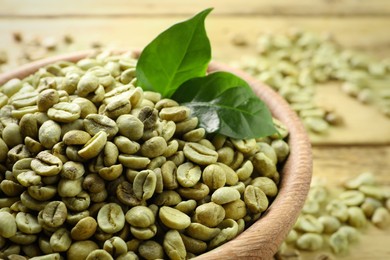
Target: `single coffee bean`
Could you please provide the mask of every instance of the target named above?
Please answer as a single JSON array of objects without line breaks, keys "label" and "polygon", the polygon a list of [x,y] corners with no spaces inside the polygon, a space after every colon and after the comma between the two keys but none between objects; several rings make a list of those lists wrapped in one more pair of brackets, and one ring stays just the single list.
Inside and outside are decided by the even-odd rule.
[{"label": "single coffee bean", "polygon": [[169,230],[165,235],[163,243],[163,246],[166,254],[172,259],[186,259],[186,255],[187,255],[185,246],[180,234],[177,230]]},{"label": "single coffee bean", "polygon": [[189,142],[190,143],[186,143],[183,149],[184,155],[190,160],[200,165],[208,165],[214,163],[216,163],[218,158],[218,154],[217,152],[197,143],[193,143]]},{"label": "single coffee bean", "polygon": [[60,141],[61,133],[61,129],[60,125],[52,120],[48,120],[43,123],[39,129],[39,133],[38,134],[40,143],[45,147],[45,148],[50,149],[56,144]]},{"label": "single coffee bean", "polygon": [[61,170],[63,165],[61,160],[59,159],[55,156],[46,151],[41,151],[36,157],[36,158],[31,161],[31,168],[37,173],[42,176],[54,176],[60,173]]},{"label": "single coffee bean", "polygon": [[108,138],[111,138],[116,135],[119,129],[115,121],[104,115],[94,114],[89,114],[84,120],[84,126],[86,131],[92,136],[96,135],[97,133],[101,131],[106,133]]},{"label": "single coffee bean", "polygon": [[168,227],[172,229],[177,229],[179,230],[187,228],[190,225],[191,221],[190,217],[182,212],[176,209],[166,206],[164,206],[160,208],[159,213],[159,217],[163,224]]},{"label": "single coffee bean", "polygon": [[214,191],[211,197],[211,201],[220,205],[232,202],[237,200],[240,199],[240,193],[235,189],[231,187],[221,187]]},{"label": "single coffee bean", "polygon": [[22,212],[18,212],[15,219],[18,230],[24,233],[29,234],[37,234],[41,232],[42,228],[39,224],[36,216],[33,215],[29,213]]},{"label": "single coffee bean", "polygon": [[17,230],[17,224],[14,216],[11,214],[7,212],[0,212],[0,236],[5,237],[3,238],[8,238],[12,237],[16,234]]},{"label": "single coffee bean", "polygon": [[199,166],[193,164],[189,162],[188,162],[181,165],[177,168],[177,180],[179,184],[183,187],[193,187],[200,179],[202,175],[202,172]]},{"label": "single coffee bean", "polygon": [[125,216],[126,220],[131,226],[145,228],[155,223],[155,217],[152,211],[152,210],[145,206],[135,206],[128,211]]},{"label": "single coffee bean", "polygon": [[46,89],[39,93],[39,94],[36,101],[38,108],[39,111],[46,111],[50,108],[55,104],[59,102],[59,95],[57,91],[53,89]]},{"label": "single coffee bean", "polygon": [[63,137],[63,142],[67,145],[83,145],[87,143],[91,138],[90,134],[87,133],[87,132],[80,130],[73,130],[66,132]]},{"label": "single coffee bean", "polygon": [[47,114],[50,119],[57,122],[65,123],[69,123],[74,121],[80,117],[81,110],[79,106],[77,104],[73,103],[64,102],[60,102],[56,104],[55,104],[50,108],[48,109]]},{"label": "single coffee bean", "polygon": [[215,227],[219,225],[225,217],[225,211],[223,207],[213,202],[209,202],[201,205],[196,208],[195,213],[195,217],[196,221],[200,223],[209,227]]},{"label": "single coffee bean", "polygon": [[72,243],[72,239],[70,235],[70,232],[65,228],[60,228],[55,231],[50,238],[50,241],[49,241],[51,249],[55,252],[66,252],[70,247]]},{"label": "single coffee bean", "polygon": [[127,253],[128,249],[125,241],[121,238],[117,236],[115,236],[109,239],[104,242],[103,249],[113,256],[116,257],[123,254]]},{"label": "single coffee bean", "polygon": [[249,209],[252,213],[260,213],[266,210],[268,206],[269,202],[264,192],[259,188],[252,185],[248,185],[245,190],[244,195],[244,200]]},{"label": "single coffee bean", "polygon": [[103,131],[100,131],[94,135],[83,147],[82,149],[78,151],[78,153],[82,158],[87,160],[96,157],[104,148],[107,141],[107,133]]},{"label": "single coffee bean", "polygon": [[97,223],[95,219],[89,216],[84,218],[83,218],[79,221],[77,223],[72,229],[70,233],[72,239],[75,240],[86,240],[93,236],[95,234],[97,227]]},{"label": "single coffee bean", "polygon": [[60,226],[65,222],[67,214],[67,209],[64,203],[60,201],[52,201],[47,204],[44,208],[42,213],[42,217],[43,223],[49,227],[51,227],[55,228]]},{"label": "single coffee bean", "polygon": [[105,205],[99,210],[97,217],[97,222],[100,229],[105,232],[111,234],[115,233],[119,231],[124,227],[125,221],[125,217],[123,212],[121,208],[118,204],[114,203],[109,203]]}]

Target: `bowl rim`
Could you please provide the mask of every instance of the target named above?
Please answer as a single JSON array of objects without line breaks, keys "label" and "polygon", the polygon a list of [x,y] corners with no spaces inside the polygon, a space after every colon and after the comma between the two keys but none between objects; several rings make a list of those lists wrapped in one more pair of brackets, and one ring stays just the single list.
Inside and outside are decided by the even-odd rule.
[{"label": "bowl rim", "polygon": [[[232,240],[214,249],[196,257],[196,259],[217,259],[222,257],[225,259],[271,259],[277,251],[298,217],[308,193],[312,174],[312,154],[310,141],[302,122],[286,101],[272,89],[241,70],[229,66],[223,63],[215,61],[210,61],[208,72],[221,71],[227,71],[236,74],[247,81],[257,96],[266,103],[272,114],[276,118],[286,125],[289,130],[289,134],[288,143],[290,147],[290,154],[281,172],[281,177],[278,194],[268,208],[262,215],[259,221],[254,223],[238,236]],[[16,69],[0,74],[0,86],[9,80],[15,78],[22,79],[32,74],[42,67],[49,64],[59,61],[69,61],[74,62],[97,53],[97,50],[85,50],[53,56],[23,65]],[[114,50],[112,54],[118,54],[132,50]],[[138,55],[140,52],[135,50],[134,53]]]}]

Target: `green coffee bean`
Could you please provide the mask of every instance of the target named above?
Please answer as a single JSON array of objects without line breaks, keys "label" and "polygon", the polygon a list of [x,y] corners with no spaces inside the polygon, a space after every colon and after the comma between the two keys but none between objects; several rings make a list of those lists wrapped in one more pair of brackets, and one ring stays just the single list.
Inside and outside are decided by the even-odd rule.
[{"label": "green coffee bean", "polygon": [[166,234],[164,238],[163,245],[165,252],[170,258],[171,259],[186,259],[187,252],[183,241],[181,237],[179,232],[176,230],[171,230],[166,233]]},{"label": "green coffee bean", "polygon": [[246,160],[241,166],[241,167],[236,170],[237,175],[240,181],[246,181],[251,176],[253,172],[253,167],[254,169],[252,162],[250,160]]},{"label": "green coffee bean", "polygon": [[382,206],[382,205],[381,201],[377,200],[373,198],[367,197],[360,207],[363,211],[367,218],[371,218],[371,217],[376,209]]},{"label": "green coffee bean", "polygon": [[231,186],[237,184],[237,183],[239,179],[237,174],[231,167],[221,163],[217,163],[217,165],[221,167],[225,173],[226,177],[226,184],[231,185]]},{"label": "green coffee bean", "polygon": [[315,217],[311,215],[303,215],[298,218],[298,219],[295,227],[299,230],[304,232],[317,233],[321,234],[323,232],[324,228],[324,227],[321,221],[320,221]]},{"label": "green coffee bean", "polygon": [[82,191],[74,197],[72,197],[62,198],[62,200],[65,204],[68,209],[70,210],[77,211],[82,211],[87,209],[91,203],[91,199],[87,192]]},{"label": "green coffee bean", "polygon": [[271,179],[267,177],[257,177],[251,181],[251,185],[252,185],[259,188],[269,197],[274,197],[277,195],[278,191],[278,189],[276,183]]},{"label": "green coffee bean", "polygon": [[82,219],[89,217],[90,214],[88,210],[83,210],[85,211],[77,212],[68,212],[68,213],[67,217],[66,222],[71,225],[74,226]]},{"label": "green coffee bean", "polygon": [[1,137],[0,140],[0,163],[6,162],[4,161],[6,160],[8,151],[9,151],[7,145]]},{"label": "green coffee bean", "polygon": [[125,217],[123,212],[121,208],[118,204],[114,203],[109,203],[105,205],[99,210],[97,217],[97,223],[100,229],[107,233],[111,234],[115,233],[119,231],[124,227],[125,221]]},{"label": "green coffee bean", "polygon": [[87,133],[87,132],[80,130],[72,130],[67,132],[66,132],[63,137],[63,142],[67,145],[85,145],[91,138],[90,134]]},{"label": "green coffee bean", "polygon": [[77,104],[80,108],[80,118],[85,118],[87,115],[92,114],[97,114],[97,109],[93,102],[85,98],[80,97],[76,97],[76,98],[72,100],[72,103]]},{"label": "green coffee bean", "polygon": [[345,205],[350,206],[358,206],[362,204],[365,198],[364,193],[354,190],[350,190],[352,191],[345,191],[342,193],[341,193],[339,197],[340,199]]},{"label": "green coffee bean", "polygon": [[184,198],[189,199],[200,200],[204,198],[209,194],[209,190],[208,186],[204,184],[199,182],[192,187],[188,187],[186,188],[182,187],[177,189],[177,192]]},{"label": "green coffee bean", "polygon": [[78,162],[69,161],[64,163],[60,173],[62,177],[73,180],[77,179],[83,176],[85,172],[84,166],[83,164]]},{"label": "green coffee bean", "polygon": [[118,157],[119,162],[125,166],[131,169],[144,169],[150,163],[150,159],[149,158],[135,155],[120,154]]},{"label": "green coffee bean", "polygon": [[337,232],[347,237],[348,242],[351,243],[358,241],[359,235],[359,233],[356,228],[349,226],[341,226]]},{"label": "green coffee bean", "polygon": [[[12,197],[19,196],[24,190],[23,186],[24,186],[22,181],[22,183],[18,184],[18,183],[13,181],[4,179],[4,180],[1,181],[0,186],[0,190],[6,195],[10,197]],[[23,175],[23,172],[17,176],[17,180],[22,173]],[[23,184],[21,185],[19,184]]]},{"label": "green coffee bean", "polygon": [[214,191],[211,197],[211,201],[220,205],[228,203],[235,201],[239,199],[241,195],[240,194],[237,190],[231,187],[221,187]]},{"label": "green coffee bean", "polygon": [[225,218],[236,220],[236,221],[243,218],[247,215],[247,211],[245,202],[239,199],[222,205],[225,211]]},{"label": "green coffee bean", "polygon": [[24,233],[29,234],[36,234],[41,232],[42,228],[39,224],[36,216],[33,215],[29,213],[22,212],[18,212],[15,219],[18,230]]},{"label": "green coffee bean", "polygon": [[232,239],[237,235],[238,231],[238,226],[237,222],[231,219],[225,219],[220,223],[218,227],[221,228],[221,232],[218,233],[217,236],[212,239],[209,244],[209,248],[211,249],[216,247]]},{"label": "green coffee bean", "polygon": [[178,167],[177,172],[177,180],[179,184],[183,187],[192,187],[200,180],[202,173],[200,167],[189,162],[183,164]]},{"label": "green coffee bean", "polygon": [[186,143],[184,147],[183,151],[186,157],[190,160],[201,165],[206,165],[211,164],[216,162],[218,158],[218,153],[202,145],[195,143]]},{"label": "green coffee bean", "polygon": [[349,189],[358,189],[360,186],[365,185],[370,185],[375,184],[375,180],[373,175],[369,172],[366,172],[359,175],[359,176],[344,183],[344,186]]},{"label": "green coffee bean", "polygon": [[141,147],[140,151],[143,156],[150,158],[154,158],[162,155],[165,151],[167,147],[167,144],[164,138],[159,136],[155,137],[153,137],[146,141]]},{"label": "green coffee bean", "polygon": [[96,157],[104,148],[107,141],[107,133],[103,131],[100,131],[94,135],[83,147],[82,149],[78,151],[78,154],[84,159],[90,159]]},{"label": "green coffee bean", "polygon": [[244,199],[245,203],[251,212],[255,214],[258,213],[265,211],[268,206],[269,203],[267,198],[264,192],[259,188],[252,185],[248,185],[245,190],[244,195]]},{"label": "green coffee bean", "polygon": [[54,186],[49,185],[45,186],[39,185],[35,185],[33,186],[29,186],[27,190],[28,194],[34,199],[40,201],[47,201],[53,198],[57,193],[57,188]]},{"label": "green coffee bean", "polygon": [[104,242],[103,249],[109,253],[113,256],[116,257],[127,252],[127,246],[124,240],[121,238],[117,236],[115,236]]},{"label": "green coffee bean", "polygon": [[131,226],[130,229],[132,235],[136,238],[142,240],[147,240],[153,238],[157,233],[157,226],[153,224],[146,228],[142,228]]},{"label": "green coffee bean", "polygon": [[17,224],[14,216],[11,214],[7,212],[0,212],[0,224],[1,222],[0,229],[0,236],[6,238],[14,237],[17,231]]},{"label": "green coffee bean", "polygon": [[180,203],[182,200],[181,196],[176,191],[170,190],[166,190],[156,196],[154,200],[154,203],[159,206],[174,206]]},{"label": "green coffee bean", "polygon": [[84,125],[85,129],[89,134],[93,136],[97,134],[97,133],[101,131],[106,133],[108,138],[111,138],[116,135],[119,129],[115,121],[104,115],[93,114],[89,114],[84,120]]},{"label": "green coffee bean", "polygon": [[14,123],[10,123],[5,126],[2,132],[2,139],[7,146],[9,147],[13,147],[22,143],[23,142],[23,138],[22,138],[20,126]]},{"label": "green coffee bean", "polygon": [[365,226],[367,222],[367,220],[362,209],[354,206],[355,207],[349,207],[347,211],[348,213],[348,224],[354,227],[360,228]]},{"label": "green coffee bean", "polygon": [[189,200],[185,201],[182,201],[176,204],[176,206],[174,208],[179,210],[184,213],[188,215],[192,215],[192,214],[195,209],[197,205],[196,201],[194,200]]},{"label": "green coffee bean", "polygon": [[63,165],[61,160],[56,157],[48,152],[46,151],[41,151],[36,157],[36,158],[31,161],[31,168],[37,173],[42,176],[54,176],[60,173],[61,170]]},{"label": "green coffee bean", "polygon": [[98,249],[99,247],[94,241],[88,240],[84,240],[86,241],[77,241],[71,244],[70,248],[67,252],[67,258],[69,259],[82,260],[86,259],[89,254],[93,251]]},{"label": "green coffee bean", "polygon": [[208,202],[210,203],[206,203],[199,206],[195,209],[195,217],[196,221],[208,227],[215,227],[219,225],[225,217],[225,211],[223,207],[213,202]]},{"label": "green coffee bean", "polygon": [[60,226],[65,222],[67,214],[67,209],[64,203],[60,201],[52,201],[47,204],[44,208],[42,212],[42,217],[43,223],[49,227],[51,227],[55,228]]},{"label": "green coffee bean", "polygon": [[335,217],[331,216],[322,216],[318,218],[318,221],[323,225],[323,229],[324,233],[331,234],[335,232],[340,228],[341,224],[339,220]]},{"label": "green coffee bean", "polygon": [[163,224],[168,227],[172,229],[177,229],[179,230],[187,228],[191,223],[191,220],[189,216],[178,210],[167,206],[164,206],[160,208],[159,213],[159,217]]},{"label": "green coffee bean", "polygon": [[46,89],[39,93],[39,94],[36,101],[38,108],[39,111],[46,111],[50,108],[55,104],[59,102],[59,96],[57,91],[53,89]]},{"label": "green coffee bean", "polygon": [[60,102],[60,103],[55,104],[50,108],[48,109],[47,114],[50,119],[57,122],[65,123],[69,123],[74,121],[80,117],[81,110],[79,106],[77,104],[73,103],[64,102]]},{"label": "green coffee bean", "polygon": [[378,207],[374,212],[371,218],[371,222],[375,225],[380,228],[385,228],[389,225],[390,221],[390,214],[388,210],[387,209],[383,207]]},{"label": "green coffee bean", "polygon": [[339,254],[345,253],[348,249],[349,245],[347,237],[343,234],[339,232],[336,232],[331,235],[329,240],[329,244],[331,248],[334,253]]},{"label": "green coffee bean", "polygon": [[210,164],[204,168],[202,175],[202,179],[205,184],[212,190],[217,189],[224,186],[226,182],[226,175],[222,167],[216,164]]},{"label": "green coffee bean", "polygon": [[34,139],[37,139],[38,137],[38,130],[39,128],[38,123],[36,117],[32,114],[27,114],[23,116],[19,122],[20,130],[22,137],[30,137]]},{"label": "green coffee bean", "polygon": [[61,133],[61,128],[59,124],[51,120],[48,120],[43,123],[39,129],[39,133],[38,134],[40,143],[45,147],[45,148],[50,149],[56,144],[60,141]]},{"label": "green coffee bean", "polygon": [[97,259],[106,260],[113,260],[114,258],[106,251],[102,249],[97,249],[91,252],[90,252],[86,258],[86,260],[93,260]]},{"label": "green coffee bean", "polygon": [[183,140],[187,141],[188,142],[197,142],[203,139],[206,133],[205,129],[203,128],[199,128],[186,132],[183,136]]},{"label": "green coffee bean", "polygon": [[133,187],[131,183],[127,182],[123,182],[119,184],[116,190],[116,193],[117,197],[121,203],[122,203],[129,206],[136,206],[141,204],[143,202],[142,201],[138,199],[134,193]]},{"label": "green coffee bean", "polygon": [[261,176],[272,178],[275,176],[276,172],[276,168],[275,164],[272,163],[272,160],[267,157],[264,153],[260,152],[254,155],[252,162],[255,170],[258,171]]},{"label": "green coffee bean", "polygon": [[155,217],[153,213],[148,207],[144,206],[136,206],[132,208],[127,212],[125,217],[128,224],[129,223],[131,226],[145,228],[155,223]]},{"label": "green coffee bean", "polygon": [[25,171],[27,172],[23,172],[17,175],[16,179],[18,180],[19,184],[24,185],[22,186],[27,187],[40,184],[42,179],[40,175],[39,175],[34,171]]},{"label": "green coffee bean", "polygon": [[323,245],[323,239],[319,234],[313,233],[305,233],[297,239],[296,244],[296,246],[300,249],[311,251],[315,251],[321,249]]},{"label": "green coffee bean", "polygon": [[295,243],[298,238],[298,234],[296,230],[294,229],[292,229],[288,234],[285,241],[287,242],[285,243]]},{"label": "green coffee bean", "polygon": [[339,219],[342,223],[343,222],[347,221],[348,217],[348,208],[343,202],[335,200],[332,201],[327,204],[326,209],[326,210],[330,215],[335,217]]},{"label": "green coffee bean", "polygon": [[241,140],[235,139],[231,139],[232,143],[237,150],[245,154],[250,154],[256,151],[257,148],[256,141],[255,139]]},{"label": "green coffee bean", "polygon": [[381,189],[381,188],[371,185],[362,185],[359,187],[359,191],[363,193],[365,195],[369,197],[374,198],[380,200],[382,200],[384,196],[384,192]]},{"label": "green coffee bean", "polygon": [[55,252],[66,252],[70,247],[72,243],[72,240],[68,230],[67,230],[64,228],[60,228],[54,232],[50,238],[50,245],[51,249]]}]

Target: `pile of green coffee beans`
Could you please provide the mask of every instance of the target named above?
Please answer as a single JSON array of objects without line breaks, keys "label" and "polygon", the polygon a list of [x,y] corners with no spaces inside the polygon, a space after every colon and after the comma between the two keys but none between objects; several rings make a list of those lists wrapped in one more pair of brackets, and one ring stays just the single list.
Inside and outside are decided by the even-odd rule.
[{"label": "pile of green coffee beans", "polygon": [[286,256],[292,253],[299,255],[299,252],[285,250],[287,245],[300,250],[311,251],[317,251],[329,248],[335,255],[346,255],[351,245],[359,240],[360,230],[366,227],[370,223],[381,229],[384,229],[390,226],[390,186],[380,185],[376,182],[374,175],[370,173],[363,173],[353,179],[349,180],[343,184],[344,189],[341,193],[333,194],[330,189],[326,187],[324,183],[318,182],[314,182],[309,192],[309,194],[302,211],[294,227],[290,232],[281,250],[278,255],[279,259],[291,259]]},{"label": "pile of green coffee beans", "polygon": [[171,99],[161,98],[161,94],[142,90],[137,84],[135,76],[136,59],[130,54],[114,55],[104,52],[92,58],[86,58],[74,63],[62,61],[42,68],[34,74],[22,80],[13,79],[0,87],[0,258],[11,259],[163,259],[186,259],[204,253],[234,238],[260,217],[278,193],[279,171],[289,153],[289,146],[284,140],[288,135],[287,129],[275,119],[280,134],[259,139],[237,140],[220,135],[207,136],[203,128],[198,128],[198,119],[190,115],[190,110]]},{"label": "pile of green coffee beans", "polygon": [[287,100],[302,119],[307,129],[314,133],[322,134],[326,132],[330,126],[340,124],[342,120],[336,111],[321,107],[313,101],[316,94],[317,85],[334,81],[341,82],[341,90],[365,104],[373,104],[384,114],[390,117],[390,92],[388,87],[390,80],[390,60],[379,61],[360,52],[341,48],[332,38],[327,36],[323,37],[300,30],[293,30],[285,34],[265,34],[260,36],[257,43],[258,55],[246,58],[233,64],[254,76],[274,89]]}]

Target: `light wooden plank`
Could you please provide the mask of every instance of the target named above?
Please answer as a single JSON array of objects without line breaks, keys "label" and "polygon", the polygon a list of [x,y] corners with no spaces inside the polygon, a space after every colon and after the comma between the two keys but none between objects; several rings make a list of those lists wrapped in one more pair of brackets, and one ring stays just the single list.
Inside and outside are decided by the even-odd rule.
[{"label": "light wooden plank", "polygon": [[0,0],[1,7],[0,16],[78,16],[82,15],[99,16],[123,16],[144,15],[146,16],[160,14],[168,15],[177,14],[193,14],[203,9],[214,6],[216,15],[236,14],[251,15],[307,15],[311,16],[316,15],[330,15],[334,16],[347,15],[361,16],[372,15],[380,15],[387,16],[390,12],[390,2],[386,0],[372,0],[368,1],[350,0],[327,1],[319,0],[299,0],[295,1],[285,0],[269,0],[265,1],[253,0],[242,1],[232,0],[166,0],[162,1],[156,0],[85,0],[81,1],[75,0],[60,1],[44,0],[8,0]]},{"label": "light wooden plank", "polygon": [[[246,55],[255,55],[255,42],[259,34],[265,32],[283,32],[288,28],[295,27],[318,33],[326,31],[331,32],[341,45],[368,53],[382,58],[390,57],[390,35],[383,32],[390,28],[390,19],[362,17],[358,18],[296,17],[250,17],[234,16],[222,17],[211,17],[206,21],[206,25],[213,49],[214,59],[226,62],[235,61]],[[109,46],[123,48],[142,48],[160,32],[176,22],[183,20],[184,16],[179,17],[171,17],[145,18],[141,17],[108,19],[101,18],[33,19],[0,19],[0,34],[2,38],[0,45],[0,49],[7,49],[13,61],[22,53],[24,47],[13,42],[12,33],[19,30],[25,37],[41,36],[40,37],[52,36],[61,39],[66,33],[75,36],[75,44],[67,48],[60,48],[60,52],[74,50],[79,50],[89,48],[91,42],[98,41]],[[333,107],[344,116],[346,122],[345,126],[331,129],[328,135],[322,136],[311,136],[314,144],[347,144],[390,143],[390,120],[379,114],[375,108],[361,105],[356,101],[346,96],[339,91],[337,86],[321,88],[317,96],[318,102],[329,107]],[[231,44],[231,36],[241,34],[250,44],[246,47],[238,47]]]},{"label": "light wooden plank", "polygon": [[390,118],[381,113],[377,107],[373,105],[365,105],[357,101],[357,99],[351,97],[342,92],[339,84],[329,84],[327,85],[319,86],[316,96],[316,103],[323,107],[333,110],[342,117],[343,123],[342,125],[335,127],[331,127],[327,133],[322,135],[311,134],[310,137],[313,144],[318,145],[343,144],[364,144],[368,143],[375,144],[390,144]]},{"label": "light wooden plank", "polygon": [[[369,17],[351,18],[303,17],[252,17],[231,16],[227,17],[210,17],[206,22],[206,28],[212,44],[214,57],[223,61],[229,61],[237,59],[245,55],[255,55],[255,43],[259,34],[268,32],[277,33],[293,28],[299,28],[316,33],[331,33],[342,46],[364,51],[382,58],[390,56],[390,34],[385,33],[390,26],[390,19]],[[141,47],[148,43],[159,33],[173,24],[188,18],[184,16],[168,17],[161,17],[147,18],[139,17],[108,19],[102,18],[34,19],[14,19],[0,18],[0,29],[1,37],[0,48],[11,49],[15,47],[12,37],[12,33],[17,31],[28,37],[35,36],[48,36],[61,37],[65,34],[73,34],[80,48],[84,47],[93,41],[99,41],[103,43],[121,47]],[[230,43],[232,36],[239,34],[247,40],[249,44],[246,48],[237,47]]]}]

